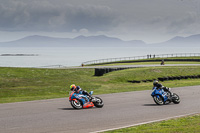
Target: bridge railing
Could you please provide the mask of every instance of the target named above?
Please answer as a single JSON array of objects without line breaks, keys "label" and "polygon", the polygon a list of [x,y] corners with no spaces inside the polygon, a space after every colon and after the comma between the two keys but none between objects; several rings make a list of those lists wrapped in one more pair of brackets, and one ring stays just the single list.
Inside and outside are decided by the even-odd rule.
[{"label": "bridge railing", "polygon": [[156,54],[151,54],[143,56],[139,56],[127,57],[111,58],[103,59],[94,60],[83,62],[82,65],[100,64],[101,63],[115,62],[122,61],[137,60],[146,59],[161,58],[179,57],[191,57],[200,56],[200,53],[174,53],[170,54],[160,54],[154,55]]},{"label": "bridge railing", "polygon": [[44,66],[32,67],[35,68],[60,68],[65,67],[67,66],[59,65],[47,65],[49,66]]}]

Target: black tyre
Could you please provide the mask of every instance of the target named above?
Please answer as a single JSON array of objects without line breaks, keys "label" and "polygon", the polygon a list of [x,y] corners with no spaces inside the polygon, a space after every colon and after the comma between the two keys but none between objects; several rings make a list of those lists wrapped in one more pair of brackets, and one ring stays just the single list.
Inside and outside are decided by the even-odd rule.
[{"label": "black tyre", "polygon": [[104,105],[103,100],[101,98],[97,97],[95,97],[96,101],[92,103],[95,105],[93,106],[96,106],[98,108],[102,108]]},{"label": "black tyre", "polygon": [[164,103],[164,101],[162,97],[161,96],[157,96],[157,95],[153,97],[154,101],[157,105],[163,105]]},{"label": "black tyre", "polygon": [[76,100],[72,100],[71,103],[72,107],[75,109],[82,109],[82,105],[80,101],[78,100],[74,101]]},{"label": "black tyre", "polygon": [[172,98],[172,102],[175,104],[179,104],[180,102],[180,97],[175,93],[173,93]]}]

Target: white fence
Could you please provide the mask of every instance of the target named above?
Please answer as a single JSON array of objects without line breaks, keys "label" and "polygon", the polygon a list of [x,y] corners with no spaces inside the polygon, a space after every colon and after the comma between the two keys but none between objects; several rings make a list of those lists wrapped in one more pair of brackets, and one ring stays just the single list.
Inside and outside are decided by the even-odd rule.
[{"label": "white fence", "polygon": [[84,65],[97,64],[102,63],[115,62],[124,61],[135,60],[148,59],[159,58],[163,58],[178,57],[191,57],[200,56],[200,53],[175,53],[171,54],[157,54],[159,55],[151,54],[143,56],[126,57],[114,58],[103,59],[95,60],[94,60],[81,63]]}]

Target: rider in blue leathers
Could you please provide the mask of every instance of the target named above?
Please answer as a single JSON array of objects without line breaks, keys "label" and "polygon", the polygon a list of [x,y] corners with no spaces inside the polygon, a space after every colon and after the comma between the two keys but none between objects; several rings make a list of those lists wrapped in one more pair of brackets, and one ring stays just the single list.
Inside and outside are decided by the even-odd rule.
[{"label": "rider in blue leathers", "polygon": [[153,88],[156,87],[158,88],[156,89],[162,89],[166,92],[169,92],[171,96],[170,88],[164,86],[157,81],[159,80],[154,80],[153,84]]},{"label": "rider in blue leathers", "polygon": [[73,84],[70,86],[71,91],[73,91],[78,94],[81,94],[89,96],[90,99],[91,97],[91,95],[86,91],[81,89],[80,86],[75,86],[77,85]]}]

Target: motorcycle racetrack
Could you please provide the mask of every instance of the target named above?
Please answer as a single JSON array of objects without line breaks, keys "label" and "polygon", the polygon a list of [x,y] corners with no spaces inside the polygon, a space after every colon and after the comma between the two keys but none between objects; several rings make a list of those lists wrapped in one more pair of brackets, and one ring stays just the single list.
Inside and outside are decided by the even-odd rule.
[{"label": "motorcycle racetrack", "polygon": [[77,133],[100,132],[112,129],[145,123],[181,116],[198,113],[200,113],[200,86],[192,86],[188,87],[184,87],[172,88],[172,92],[177,93],[180,97],[181,101],[180,104],[176,104],[170,103],[169,105],[165,105],[159,106],[155,104],[151,96],[151,90],[119,93],[99,95],[98,96],[103,99],[104,103],[104,108],[95,108],[76,110],[72,108],[68,100],[68,97],[64,98],[23,102],[14,103],[0,104],[0,132],[3,133],[72,133],[70,132]]}]

